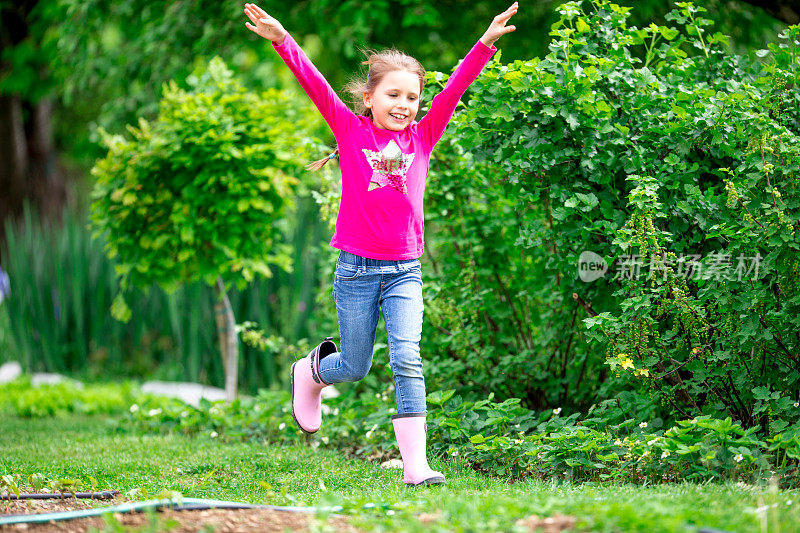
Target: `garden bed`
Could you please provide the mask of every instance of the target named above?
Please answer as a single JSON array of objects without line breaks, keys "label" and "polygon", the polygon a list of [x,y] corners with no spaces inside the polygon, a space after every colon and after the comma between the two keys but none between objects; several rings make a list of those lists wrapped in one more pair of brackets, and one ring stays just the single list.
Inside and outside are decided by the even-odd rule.
[{"label": "garden bed", "polygon": [[[0,529],[7,531],[84,533],[95,527],[102,531],[109,522],[137,530],[154,522],[175,533],[209,531],[234,533],[256,531],[308,531],[310,524],[324,522],[326,530],[353,532],[359,530],[349,525],[347,517],[331,516],[323,519],[308,513],[267,509],[229,509],[183,510],[163,509],[154,515],[142,512],[114,513],[110,519],[101,516],[40,523],[27,523],[10,525]],[[111,507],[130,502],[126,498],[118,497],[106,500],[75,499],[70,497],[62,499],[33,500],[29,499],[7,501],[0,504],[1,515],[40,514],[92,509],[99,507]]]}]

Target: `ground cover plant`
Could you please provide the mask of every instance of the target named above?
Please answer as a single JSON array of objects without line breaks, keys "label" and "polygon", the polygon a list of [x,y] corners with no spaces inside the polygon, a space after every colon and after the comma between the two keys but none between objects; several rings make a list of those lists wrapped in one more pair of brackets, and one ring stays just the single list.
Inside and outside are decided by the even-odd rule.
[{"label": "ground cover plant", "polygon": [[[433,455],[443,458],[456,458],[478,472],[510,481],[559,479],[574,482],[623,482],[652,484],[682,481],[708,482],[724,480],[749,483],[773,482],[782,488],[797,488],[800,453],[800,426],[793,426],[765,440],[758,436],[755,428],[746,429],[729,418],[702,416],[667,425],[662,419],[641,420],[628,418],[609,401],[594,408],[586,415],[561,416],[561,410],[529,411],[520,405],[520,399],[468,401],[451,390],[428,395],[428,447]],[[123,434],[176,434],[216,439],[221,442],[252,441],[286,445],[306,444],[310,447],[337,450],[353,458],[380,462],[399,457],[389,419],[395,411],[391,388],[379,393],[349,389],[325,402],[325,426],[311,438],[298,429],[289,410],[290,393],[283,390],[263,390],[253,397],[242,397],[231,403],[202,400],[196,407],[175,399],[139,393],[134,385],[91,385],[80,389],[68,383],[32,387],[26,378],[0,386],[0,413],[36,418],[74,413],[114,415],[113,428]]]},{"label": "ground cover plant", "polygon": [[[435,455],[460,458],[477,471],[511,480],[563,478],[575,481],[600,481],[613,480],[641,483],[688,481],[704,482],[725,479],[752,483],[774,477],[781,486],[796,487],[798,483],[798,460],[800,456],[800,426],[794,426],[767,439],[759,438],[755,428],[744,429],[739,422],[702,415],[667,426],[661,418],[644,421],[629,418],[613,421],[613,410],[603,405],[582,417],[576,414],[561,418],[559,409],[537,412],[522,408],[518,399],[495,402],[491,399],[474,402],[453,396],[454,390],[428,396],[429,448]],[[258,396],[228,404],[204,402],[196,409],[180,403],[153,399],[132,407],[119,429],[134,428],[139,431],[210,435],[225,440],[265,439],[279,443],[306,441],[305,437],[296,427],[286,406],[290,398],[288,392],[263,392]],[[344,451],[351,456],[379,460],[397,457],[396,442],[387,421],[395,411],[387,390],[383,393],[346,394],[325,401],[329,414],[325,426],[309,443],[313,446],[330,447]]]}]

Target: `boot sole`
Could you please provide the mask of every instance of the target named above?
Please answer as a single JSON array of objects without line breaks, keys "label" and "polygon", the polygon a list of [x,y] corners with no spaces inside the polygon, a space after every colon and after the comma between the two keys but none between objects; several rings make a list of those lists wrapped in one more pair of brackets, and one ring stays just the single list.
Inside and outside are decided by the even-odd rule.
[{"label": "boot sole", "polygon": [[302,427],[297,418],[295,414],[294,407],[294,377],[295,365],[298,363],[296,362],[292,364],[290,373],[291,389],[292,393],[291,406],[291,410],[293,418],[298,427],[305,433],[310,435],[317,432],[319,430],[309,431]]},{"label": "boot sole", "polygon": [[406,483],[406,486],[412,487],[416,486],[420,486],[440,484],[446,484],[445,477],[434,477],[425,480],[421,482],[415,484],[411,483]]}]

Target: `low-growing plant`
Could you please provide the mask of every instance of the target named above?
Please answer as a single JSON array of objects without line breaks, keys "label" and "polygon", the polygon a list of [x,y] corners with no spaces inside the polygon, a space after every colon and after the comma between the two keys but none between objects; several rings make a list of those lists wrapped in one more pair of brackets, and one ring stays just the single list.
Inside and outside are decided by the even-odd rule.
[{"label": "low-growing plant", "polygon": [[[97,489],[97,480],[90,476],[88,480],[68,478],[49,478],[39,472],[31,474],[25,481],[19,473],[11,472],[13,473],[0,473],[0,496],[9,495],[15,495],[18,499],[22,492],[27,492],[28,489],[32,489],[33,493],[37,493],[41,492],[46,493],[69,494],[74,498],[76,493],[82,490],[86,487],[91,487],[92,491]],[[27,485],[23,483],[27,480]]]},{"label": "low-growing plant", "polygon": [[0,384],[0,413],[5,412],[24,417],[41,417],[63,415],[70,413],[93,414],[112,414],[121,412],[128,408],[134,400],[142,395],[137,385],[131,381],[117,384],[91,384],[85,385],[68,380],[53,384],[42,384],[35,387],[31,385],[31,378],[26,375],[11,382]]},{"label": "low-growing plant", "polygon": [[[510,479],[558,477],[576,481],[623,481],[637,483],[726,480],[754,482],[776,475],[784,486],[797,485],[800,426],[790,427],[767,442],[757,436],[758,427],[743,428],[739,421],[702,416],[680,421],[668,428],[659,417],[645,421],[630,418],[619,421],[616,411],[600,405],[584,416],[577,412],[562,416],[562,408],[535,412],[521,407],[519,399],[469,401],[458,396],[453,389],[428,395],[428,445],[432,454],[442,457],[458,457],[483,473]],[[299,442],[339,449],[354,457],[380,461],[399,456],[389,417],[396,411],[388,389],[381,393],[350,391],[325,401],[325,421],[319,432],[309,437],[297,428],[289,410],[289,392],[262,390],[255,398],[243,398],[231,403],[202,401],[196,408],[171,399],[151,398],[133,406],[118,423],[119,431],[176,432],[224,441],[253,439],[277,444]]]}]

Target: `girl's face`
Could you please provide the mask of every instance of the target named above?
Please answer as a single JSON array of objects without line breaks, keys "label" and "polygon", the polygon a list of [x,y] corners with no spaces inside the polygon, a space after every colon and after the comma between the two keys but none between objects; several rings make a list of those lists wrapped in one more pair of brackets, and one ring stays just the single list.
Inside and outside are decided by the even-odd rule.
[{"label": "girl's face", "polygon": [[414,120],[419,108],[420,88],[420,79],[416,74],[403,70],[396,70],[386,74],[376,87],[373,93],[364,93],[364,105],[372,111],[373,123],[380,128],[395,131],[401,131]]}]

